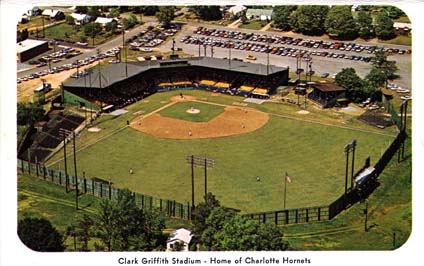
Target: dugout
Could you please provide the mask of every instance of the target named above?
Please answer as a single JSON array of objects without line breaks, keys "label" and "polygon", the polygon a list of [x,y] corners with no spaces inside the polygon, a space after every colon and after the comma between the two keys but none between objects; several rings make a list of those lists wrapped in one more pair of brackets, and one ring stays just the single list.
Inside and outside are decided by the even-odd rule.
[{"label": "dugout", "polygon": [[207,57],[196,57],[172,60],[162,60],[114,64],[103,68],[94,67],[89,75],[70,80],[62,85],[65,103],[77,104],[83,99],[89,103],[97,105],[99,109],[112,105],[116,108],[121,108],[159,91],[167,91],[175,89],[188,89],[199,88],[200,80],[211,80],[213,84],[202,89],[206,89],[231,94],[241,86],[247,84],[259,89],[255,94],[262,97],[274,94],[277,88],[288,84],[288,67],[269,66],[247,62]]}]

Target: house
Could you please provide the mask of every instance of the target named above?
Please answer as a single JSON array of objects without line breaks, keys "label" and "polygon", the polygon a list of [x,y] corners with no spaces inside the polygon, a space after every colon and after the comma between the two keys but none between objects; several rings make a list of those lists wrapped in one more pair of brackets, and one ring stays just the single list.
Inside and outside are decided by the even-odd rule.
[{"label": "house", "polygon": [[189,245],[191,240],[193,236],[191,232],[191,231],[188,230],[184,228],[179,228],[181,229],[174,230],[169,236],[167,242],[167,251],[174,251],[176,246],[176,242],[180,242],[181,246],[181,250],[179,251],[189,251]]},{"label": "house", "polygon": [[242,5],[235,5],[237,6],[233,6],[228,9],[227,12],[230,16],[239,16],[248,8]]},{"label": "house", "polygon": [[72,13],[71,16],[72,17],[74,18],[75,24],[76,25],[83,25],[89,22],[90,22],[91,17],[90,16],[86,14]]},{"label": "house", "polygon": [[273,10],[271,9],[247,9],[246,14],[247,19],[251,20],[255,20],[268,21],[272,20],[273,16]]},{"label": "house", "polygon": [[412,30],[412,26],[411,23],[395,22],[394,22],[393,26],[397,34],[409,35]]},{"label": "house", "polygon": [[25,14],[30,17],[33,16],[37,16],[41,14],[41,9],[38,7],[34,7],[31,9],[27,10],[27,12]]},{"label": "house", "polygon": [[54,20],[56,21],[65,19],[65,15],[62,11],[58,10],[50,9],[46,9],[42,12],[42,16],[49,18],[50,20]]},{"label": "house", "polygon": [[109,23],[113,21],[118,21],[118,19],[114,18],[101,17],[97,17],[97,20],[96,18],[95,23],[97,23],[101,24],[102,27],[104,27]]}]

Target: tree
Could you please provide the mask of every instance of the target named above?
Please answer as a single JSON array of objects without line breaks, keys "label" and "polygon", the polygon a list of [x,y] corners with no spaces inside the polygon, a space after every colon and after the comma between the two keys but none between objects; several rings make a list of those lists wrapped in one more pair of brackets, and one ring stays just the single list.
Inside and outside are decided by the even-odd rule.
[{"label": "tree", "polygon": [[162,231],[165,226],[165,220],[163,215],[156,212],[147,212],[137,207],[134,195],[128,190],[119,190],[116,202],[105,200],[101,202],[99,212],[97,216],[95,227],[100,238],[109,251],[119,251],[142,250],[148,251],[158,247],[160,243],[158,242],[163,239]]},{"label": "tree", "polygon": [[93,21],[97,19],[101,14],[99,10],[99,7],[97,6],[90,6],[88,9],[87,14],[91,17],[89,18]]},{"label": "tree", "polygon": [[294,31],[307,35],[322,35],[325,31],[324,22],[329,10],[329,6],[311,6],[305,5],[301,6],[291,14],[290,19],[290,24]]},{"label": "tree", "polygon": [[22,242],[27,246],[33,250],[38,251],[46,251],[50,252],[55,251],[64,251],[65,247],[63,244],[63,236],[53,227],[49,221],[43,218],[25,218],[18,222],[18,234]]},{"label": "tree", "polygon": [[369,82],[362,80],[356,73],[355,68],[345,68],[336,75],[335,82],[337,85],[341,86],[346,89],[347,97],[354,102],[361,102],[372,95],[375,91]]},{"label": "tree", "polygon": [[142,11],[142,13],[146,16],[152,16],[157,15],[155,14],[159,11],[159,7],[157,6],[143,6]]},{"label": "tree", "polygon": [[88,7],[86,6],[76,6],[75,8],[75,12],[78,13],[83,14],[87,14],[88,10]]},{"label": "tree", "polygon": [[139,23],[138,19],[137,18],[134,14],[132,14],[127,18],[125,18],[121,21],[123,21],[123,26],[125,31],[126,30],[132,28]]},{"label": "tree", "polygon": [[78,228],[76,233],[80,242],[84,243],[81,249],[83,251],[88,251],[88,242],[91,238],[91,230],[94,225],[94,221],[91,217],[86,214],[82,214],[84,215],[78,220],[77,228]]},{"label": "tree", "polygon": [[17,108],[17,119],[18,125],[28,125],[40,120],[44,117],[44,113],[45,113],[43,106],[35,103],[18,103]]},{"label": "tree", "polygon": [[92,38],[92,43],[94,47],[95,42],[94,44],[95,37],[102,31],[102,28],[100,24],[92,22],[88,23],[83,26],[84,34],[87,36]]},{"label": "tree", "polygon": [[107,17],[112,18],[116,18],[120,16],[120,9],[118,8],[114,8],[112,9],[108,12]]},{"label": "tree", "polygon": [[376,26],[375,27],[375,33],[378,38],[384,40],[392,39],[395,35],[395,32],[393,26],[393,21],[388,15],[386,11],[382,10],[378,14],[375,21]]},{"label": "tree", "polygon": [[117,30],[118,23],[114,20],[110,22],[105,25],[105,30],[109,32],[113,32],[111,33],[115,32],[116,28]]},{"label": "tree", "polygon": [[156,13],[156,16],[160,23],[162,23],[165,28],[169,26],[171,22],[175,17],[175,6],[160,6],[159,8],[159,12]]},{"label": "tree", "polygon": [[349,40],[356,39],[358,30],[357,25],[352,15],[352,12],[350,6],[343,5],[337,6],[337,5],[332,7],[329,11],[324,24],[326,30],[330,37],[333,37],[338,39]]},{"label": "tree", "polygon": [[403,11],[395,6],[385,6],[381,8],[386,12],[387,12],[388,16],[392,19],[397,19],[401,17],[402,16],[407,16]]},{"label": "tree", "polygon": [[75,20],[71,15],[67,15],[65,18],[66,23],[69,25],[75,25]]},{"label": "tree", "polygon": [[192,7],[196,14],[203,20],[209,21],[212,20],[218,20],[222,19],[222,14],[219,6],[194,6]]},{"label": "tree", "polygon": [[395,61],[389,61],[387,58],[387,53],[383,51],[377,51],[374,55],[372,59],[372,67],[380,71],[380,72],[384,72],[387,77],[387,79],[392,79],[397,78],[397,76],[395,72],[399,69],[398,68]]},{"label": "tree", "polygon": [[358,34],[360,38],[367,39],[372,38],[374,35],[374,29],[372,23],[372,18],[368,12],[363,11],[359,11],[357,14],[357,19],[356,19],[358,27]]},{"label": "tree", "polygon": [[202,202],[197,205],[192,214],[193,232],[194,236],[201,236],[203,232],[206,228],[206,220],[209,216],[212,210],[215,208],[220,206],[219,202],[213,194],[209,192],[206,196],[206,198],[205,202]]},{"label": "tree", "polygon": [[276,6],[274,9],[274,27],[280,29],[284,31],[288,31],[292,29],[290,21],[290,17],[293,11],[297,10],[297,6],[291,5],[285,5],[281,6]]},{"label": "tree", "polygon": [[202,243],[209,249],[215,250],[219,250],[217,235],[217,233],[221,231],[226,223],[232,219],[235,215],[235,212],[224,207],[217,207],[212,210],[210,214],[205,221],[205,228],[201,236]]}]

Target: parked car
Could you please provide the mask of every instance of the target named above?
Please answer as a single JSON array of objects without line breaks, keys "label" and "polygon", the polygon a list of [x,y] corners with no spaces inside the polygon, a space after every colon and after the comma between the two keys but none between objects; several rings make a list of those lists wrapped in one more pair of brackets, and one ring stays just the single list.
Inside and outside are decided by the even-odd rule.
[{"label": "parked car", "polygon": [[247,58],[245,59],[250,60],[256,60],[257,58],[255,56],[249,55],[245,57]]},{"label": "parked car", "polygon": [[329,73],[327,72],[325,72],[321,74],[321,78],[327,78],[329,75]]}]

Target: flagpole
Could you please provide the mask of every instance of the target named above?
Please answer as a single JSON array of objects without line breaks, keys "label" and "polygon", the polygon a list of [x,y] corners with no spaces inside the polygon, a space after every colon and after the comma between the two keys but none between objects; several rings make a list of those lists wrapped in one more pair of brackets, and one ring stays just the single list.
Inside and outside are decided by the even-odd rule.
[{"label": "flagpole", "polygon": [[286,195],[287,179],[287,174],[286,172],[284,179],[285,180],[284,185],[284,202],[283,209],[287,208],[286,207]]}]

